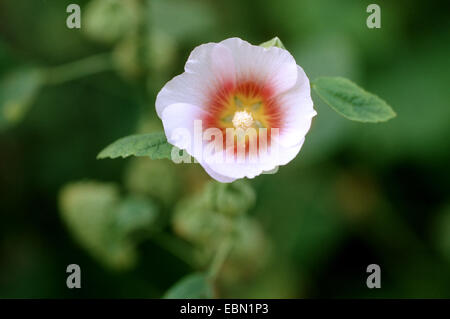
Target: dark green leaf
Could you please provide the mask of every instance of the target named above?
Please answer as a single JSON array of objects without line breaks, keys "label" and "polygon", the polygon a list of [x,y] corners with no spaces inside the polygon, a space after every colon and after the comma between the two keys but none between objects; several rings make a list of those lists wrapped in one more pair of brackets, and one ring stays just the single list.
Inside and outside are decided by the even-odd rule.
[{"label": "dark green leaf", "polygon": [[159,132],[155,133],[151,133],[127,136],[116,141],[111,144],[98,154],[98,159],[123,157],[124,158],[132,155],[137,156],[148,156],[152,159],[156,159],[171,158],[171,153],[173,146],[167,142],[167,140],[163,132]]},{"label": "dark green leaf", "polygon": [[349,80],[341,77],[320,77],[312,82],[312,87],[321,99],[323,100],[338,113],[351,120],[363,122],[381,122],[386,121],[396,116],[396,114],[390,106],[383,100],[375,95],[364,90]]},{"label": "dark green leaf", "polygon": [[197,273],[186,276],[179,281],[167,291],[163,298],[168,299],[197,299],[212,298],[212,288],[210,284],[206,275],[201,273]]}]

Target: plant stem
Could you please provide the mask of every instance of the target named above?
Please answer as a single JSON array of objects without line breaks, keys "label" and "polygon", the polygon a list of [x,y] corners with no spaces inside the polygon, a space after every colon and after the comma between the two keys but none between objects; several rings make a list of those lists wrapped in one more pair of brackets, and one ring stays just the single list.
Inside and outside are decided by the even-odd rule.
[{"label": "plant stem", "polygon": [[150,237],[150,239],[166,250],[185,262],[187,264],[194,269],[198,267],[198,263],[194,255],[190,252],[191,248],[183,242],[174,237],[163,233],[159,233],[154,235]]},{"label": "plant stem", "polygon": [[95,55],[83,59],[65,64],[60,66],[49,68],[47,71],[47,84],[52,85],[59,84],[74,80],[90,75],[113,69],[113,65],[111,55],[110,53],[103,53]]},{"label": "plant stem", "polygon": [[231,250],[233,242],[231,237],[228,237],[223,241],[218,250],[211,263],[209,270],[209,274],[210,278],[214,281],[217,277],[219,273]]}]

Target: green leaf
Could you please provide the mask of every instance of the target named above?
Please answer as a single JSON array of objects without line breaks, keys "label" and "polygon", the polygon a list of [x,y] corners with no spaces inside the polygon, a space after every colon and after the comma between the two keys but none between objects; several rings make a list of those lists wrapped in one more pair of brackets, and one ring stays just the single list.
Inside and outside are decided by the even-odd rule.
[{"label": "green leaf", "polygon": [[158,133],[153,133],[133,135],[122,138],[112,143],[99,153],[97,157],[99,159],[120,157],[125,158],[132,155],[137,156],[148,156],[152,159],[156,159],[171,158],[172,145],[168,143],[164,133],[162,132],[156,132]]},{"label": "green leaf", "polygon": [[183,278],[179,281],[167,291],[163,298],[166,299],[199,299],[212,298],[212,288],[210,284],[206,275],[201,273],[194,273],[196,274],[191,274]]},{"label": "green leaf", "polygon": [[269,48],[274,46],[279,48],[286,49],[282,42],[281,41],[278,37],[274,37],[274,38],[270,40],[260,44],[260,46],[264,47],[265,48]]},{"label": "green leaf", "polygon": [[100,262],[109,267],[117,270],[131,268],[137,260],[137,238],[132,235],[141,230],[147,231],[153,226],[157,216],[157,207],[147,199],[133,196],[124,199],[120,198],[118,187],[114,184],[87,181],[74,183],[65,186],[60,193],[60,210],[63,220],[78,243]]},{"label": "green leaf", "polygon": [[320,77],[312,82],[312,88],[315,90],[319,97],[338,113],[351,120],[363,122],[382,122],[393,118],[397,115],[390,106],[383,100],[375,95],[364,90],[349,80],[341,77]]},{"label": "green leaf", "polygon": [[0,79],[0,130],[20,121],[23,117],[34,99],[43,82],[43,75],[41,70],[33,68],[24,68],[10,72]]}]

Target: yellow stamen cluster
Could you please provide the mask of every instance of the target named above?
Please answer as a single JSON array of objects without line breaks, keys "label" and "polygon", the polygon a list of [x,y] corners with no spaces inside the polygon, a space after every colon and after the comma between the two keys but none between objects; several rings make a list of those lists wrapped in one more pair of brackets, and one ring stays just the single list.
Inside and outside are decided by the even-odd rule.
[{"label": "yellow stamen cluster", "polygon": [[234,115],[232,122],[235,128],[240,128],[245,129],[249,128],[253,126],[254,122],[252,115],[248,112],[244,110],[245,111],[237,111]]},{"label": "yellow stamen cluster", "polygon": [[262,123],[266,122],[264,113],[263,109],[263,103],[259,99],[252,97],[248,98],[240,96],[234,96],[230,98],[230,99],[221,117],[221,121],[225,127],[230,127],[246,129],[251,127],[256,128],[260,128],[267,127]]}]

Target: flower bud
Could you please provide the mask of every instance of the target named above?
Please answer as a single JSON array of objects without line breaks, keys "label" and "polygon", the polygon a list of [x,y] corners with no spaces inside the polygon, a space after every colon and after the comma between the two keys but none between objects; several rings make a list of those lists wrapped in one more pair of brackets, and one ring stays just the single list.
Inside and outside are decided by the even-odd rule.
[{"label": "flower bud", "polygon": [[136,27],[140,18],[140,10],[138,2],[134,0],[93,0],[87,5],[84,18],[84,24],[83,28],[88,36],[97,41],[107,43],[115,42],[125,34]]}]

